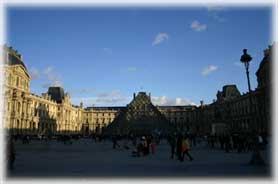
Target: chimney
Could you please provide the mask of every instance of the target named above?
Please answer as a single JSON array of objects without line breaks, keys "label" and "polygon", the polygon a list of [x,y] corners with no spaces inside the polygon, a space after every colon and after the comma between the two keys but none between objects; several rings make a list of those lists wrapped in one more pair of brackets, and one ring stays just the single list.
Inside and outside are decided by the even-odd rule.
[{"label": "chimney", "polygon": [[81,108],[83,108],[83,102],[81,102],[80,105]]},{"label": "chimney", "polygon": [[149,98],[151,101],[151,93],[149,93]]},{"label": "chimney", "polygon": [[202,108],[204,105],[204,101],[202,100],[200,102]]},{"label": "chimney", "polygon": [[133,93],[133,99],[135,99],[136,95],[137,94]]}]

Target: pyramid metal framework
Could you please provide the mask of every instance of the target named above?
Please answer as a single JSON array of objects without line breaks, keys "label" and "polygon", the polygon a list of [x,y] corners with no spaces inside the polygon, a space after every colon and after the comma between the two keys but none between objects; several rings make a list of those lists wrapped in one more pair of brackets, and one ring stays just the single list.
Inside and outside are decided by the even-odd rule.
[{"label": "pyramid metal framework", "polygon": [[106,132],[110,134],[118,134],[125,135],[130,134],[137,135],[150,134],[154,132],[159,132],[163,134],[166,134],[174,128],[171,125],[171,124],[161,112],[157,108],[157,107],[152,104],[150,94],[149,96],[144,92],[139,92],[137,96],[135,94],[133,99],[120,113],[110,125],[106,128]]}]

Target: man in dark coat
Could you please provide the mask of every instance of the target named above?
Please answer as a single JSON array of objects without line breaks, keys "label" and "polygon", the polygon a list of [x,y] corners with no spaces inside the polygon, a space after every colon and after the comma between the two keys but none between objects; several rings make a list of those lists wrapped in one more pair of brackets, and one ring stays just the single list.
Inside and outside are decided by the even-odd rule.
[{"label": "man in dark coat", "polygon": [[174,157],[176,145],[177,143],[176,144],[176,139],[175,135],[169,135],[168,137],[168,141],[170,145],[171,149],[171,159],[175,158]]},{"label": "man in dark coat", "polygon": [[177,140],[177,147],[176,145],[177,149],[176,147],[177,152],[177,156],[180,161],[182,161],[182,137],[183,139],[182,134],[179,134]]}]

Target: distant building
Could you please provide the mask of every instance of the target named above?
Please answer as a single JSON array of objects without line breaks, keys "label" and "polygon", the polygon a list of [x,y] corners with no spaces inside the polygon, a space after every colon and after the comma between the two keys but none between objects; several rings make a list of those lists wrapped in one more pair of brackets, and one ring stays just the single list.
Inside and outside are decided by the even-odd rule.
[{"label": "distant building", "polygon": [[197,124],[198,117],[197,116],[197,106],[193,105],[186,105],[182,106],[157,106],[158,110],[166,117],[177,130],[184,131],[189,131],[196,132],[200,131],[198,126],[194,126]]},{"label": "distant building", "polygon": [[114,121],[114,120],[118,115],[123,108],[124,110],[124,107],[88,107],[84,109],[83,116],[82,132],[86,134],[88,134],[92,132],[99,133],[103,132],[103,131],[110,123]]},{"label": "distant building", "polygon": [[240,96],[240,93],[236,86],[237,85],[225,85],[223,88],[222,92],[220,91],[218,91],[217,96],[217,100],[218,102],[222,101],[229,100],[236,98]]}]

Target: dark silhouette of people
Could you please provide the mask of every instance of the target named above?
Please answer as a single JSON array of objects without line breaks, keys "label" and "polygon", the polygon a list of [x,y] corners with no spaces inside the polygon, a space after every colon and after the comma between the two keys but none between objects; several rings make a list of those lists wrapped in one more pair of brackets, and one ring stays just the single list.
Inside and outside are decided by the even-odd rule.
[{"label": "dark silhouette of people", "polygon": [[182,138],[183,138],[181,133],[179,133],[177,140],[176,152],[177,154],[178,160],[182,161]]},{"label": "dark silhouette of people", "polygon": [[112,135],[113,149],[116,149],[116,147],[120,147],[120,146],[117,142],[118,137],[114,135],[113,137]]},{"label": "dark silhouette of people", "polygon": [[175,151],[176,146],[177,142],[175,135],[169,135],[168,138],[168,143],[170,144],[171,150],[171,159],[174,159]]},{"label": "dark silhouette of people", "polygon": [[220,147],[223,151],[224,147],[224,135],[220,135],[222,136],[219,136]]},{"label": "dark silhouette of people", "polygon": [[6,154],[7,166],[8,170],[13,170],[14,166],[14,162],[16,158],[16,156],[14,146],[13,137],[11,136],[9,136],[7,141],[6,150]]},{"label": "dark silhouette of people", "polygon": [[225,152],[229,153],[228,152],[230,151],[231,147],[231,139],[230,135],[225,135],[225,139],[224,137],[225,143]]},{"label": "dark silhouette of people", "polygon": [[154,154],[155,154],[156,150],[156,143],[154,139],[152,137],[150,146],[151,148],[151,153]]}]

